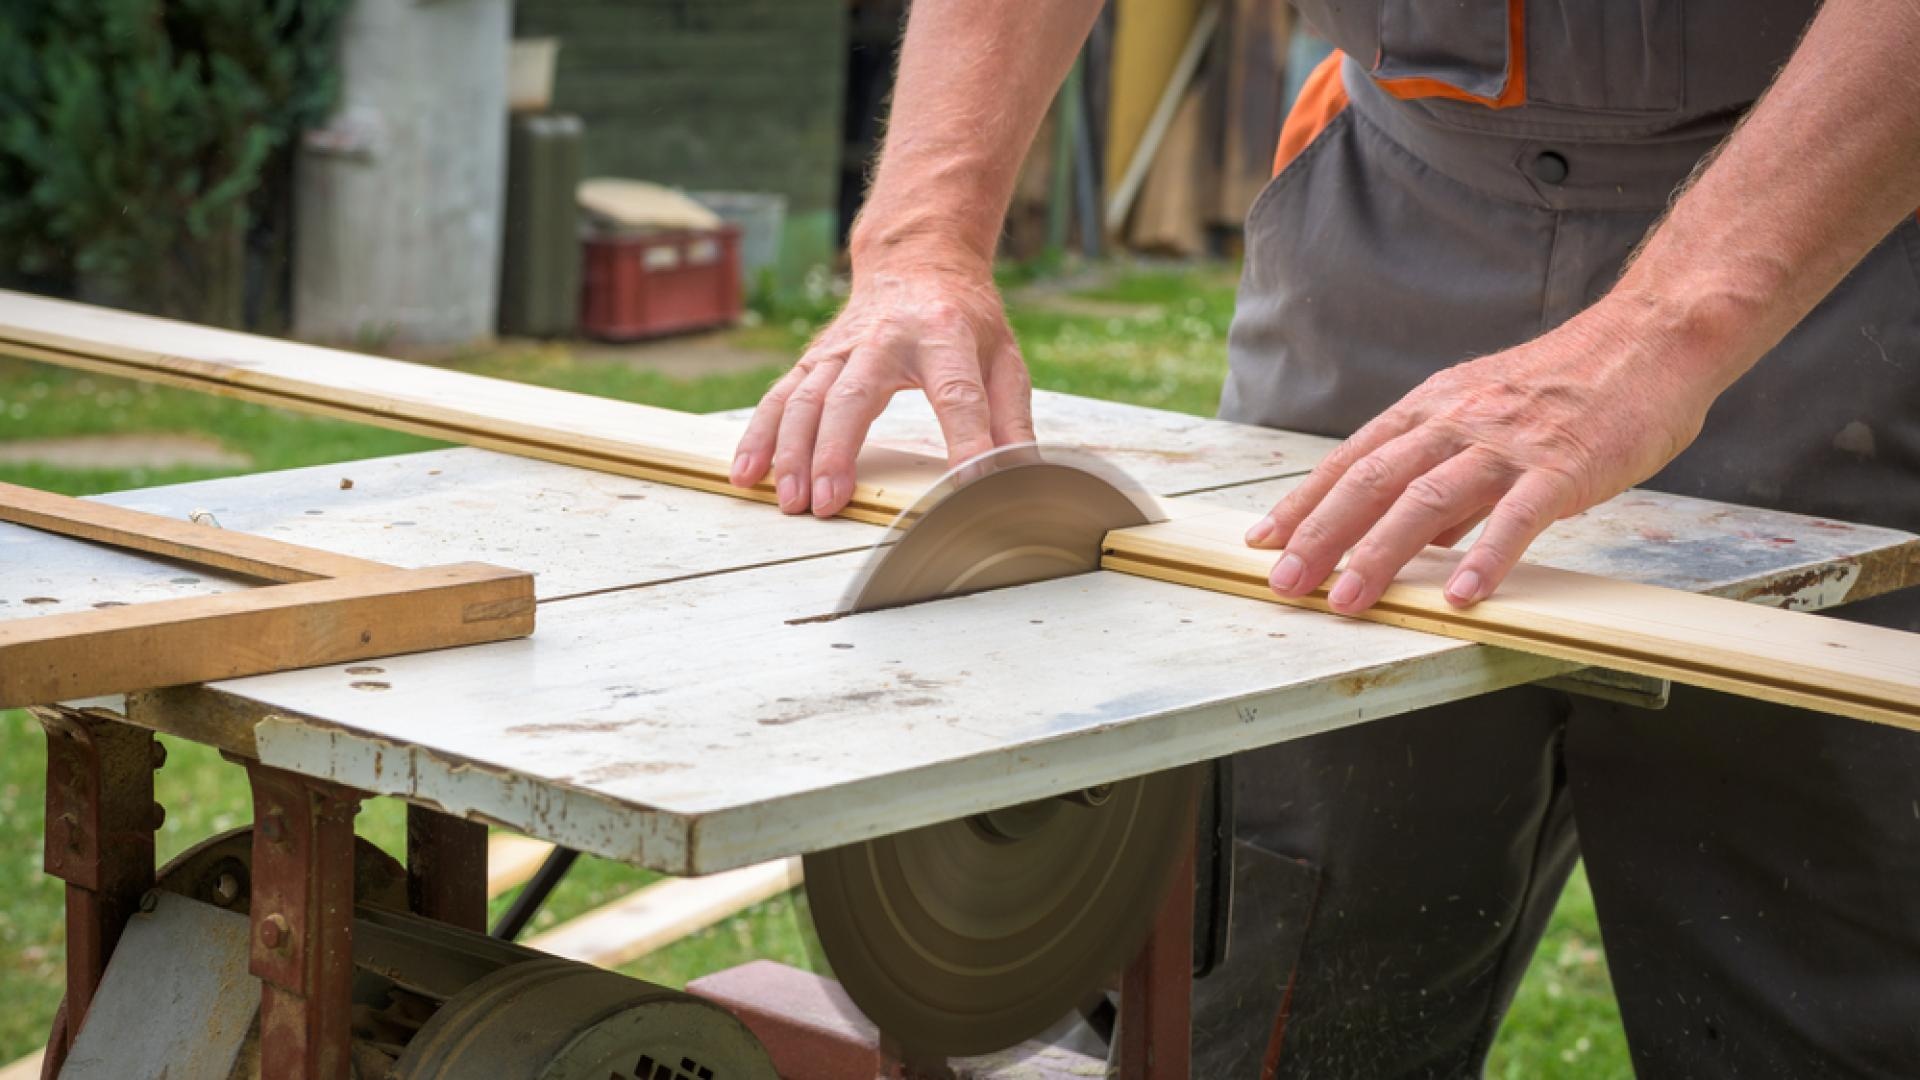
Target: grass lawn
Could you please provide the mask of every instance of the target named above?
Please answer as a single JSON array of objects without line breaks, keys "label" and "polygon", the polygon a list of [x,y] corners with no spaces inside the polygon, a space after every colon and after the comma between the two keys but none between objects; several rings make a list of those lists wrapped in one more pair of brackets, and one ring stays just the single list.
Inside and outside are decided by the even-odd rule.
[{"label": "grass lawn", "polygon": [[[1206,415],[1214,410],[1224,372],[1225,335],[1232,308],[1233,277],[1226,269],[1129,271],[1081,291],[1022,290],[1011,304],[1012,320],[1038,387]],[[0,441],[105,433],[188,433],[212,437],[266,471],[438,447],[429,440],[178,391],[0,359]],[[0,1065],[39,1046],[57,1000],[62,959],[60,885],[40,874],[44,751],[38,727],[24,713],[0,713],[0,945]],[[1575,874],[1496,1045],[1487,1074],[1504,1078],[1631,1076],[1585,877]],[[822,311],[781,312],[733,335],[740,346],[765,348],[775,357],[765,370],[678,381],[605,360],[582,360],[560,347],[507,349],[458,358],[448,365],[486,374],[692,411],[749,405],[825,315]],[[628,973],[669,985],[759,955],[807,967],[811,963],[794,903],[785,898],[769,902],[631,965]],[[208,834],[249,820],[243,774],[204,748],[169,739],[170,761],[157,780],[169,816],[159,836],[162,859]],[[234,469],[60,469],[0,462],[0,480],[80,494],[201,479]],[[535,924],[533,933],[614,898],[653,876],[629,867],[583,858]],[[361,833],[397,854],[401,850],[404,810],[395,800],[375,800],[361,815]]]}]

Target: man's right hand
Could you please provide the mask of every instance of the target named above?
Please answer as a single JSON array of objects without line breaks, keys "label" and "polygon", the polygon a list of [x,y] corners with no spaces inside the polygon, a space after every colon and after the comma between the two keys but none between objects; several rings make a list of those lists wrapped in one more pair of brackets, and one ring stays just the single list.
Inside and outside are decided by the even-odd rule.
[{"label": "man's right hand", "polygon": [[992,259],[1020,164],[1101,6],[1101,0],[944,0],[911,5],[883,153],[851,239],[853,287],[848,304],[764,398],[737,449],[730,477],[735,486],[755,485],[772,469],[778,504],[787,513],[837,514],[853,496],[856,457],[872,423],[897,391],[923,387],[944,433],[950,462],[957,464],[994,447],[1033,439],[1029,380],[992,281]]},{"label": "man's right hand", "polygon": [[854,488],[856,458],[871,425],[898,390],[924,388],[946,439],[950,464],[956,464],[999,445],[1033,440],[1029,377],[987,268],[957,270],[950,263],[931,261],[856,272],[853,290],[844,309],[815,339],[795,366],[764,395],[738,447],[730,478],[737,487],[753,486],[772,469],[778,503],[783,512],[833,516],[848,504]]}]

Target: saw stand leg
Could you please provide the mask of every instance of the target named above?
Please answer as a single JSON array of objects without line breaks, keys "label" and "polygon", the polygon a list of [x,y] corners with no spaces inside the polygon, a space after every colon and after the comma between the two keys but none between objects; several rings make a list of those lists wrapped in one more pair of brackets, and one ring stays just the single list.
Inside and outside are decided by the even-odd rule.
[{"label": "saw stand leg", "polygon": [[262,1075],[282,1080],[348,1080],[350,1073],[351,927],[354,911],[354,821],[363,793],[247,761],[254,804],[250,970],[261,982]]},{"label": "saw stand leg", "polygon": [[486,933],[487,826],[411,804],[407,810],[406,845],[410,910],[419,915],[478,933]]},{"label": "saw stand leg", "polygon": [[1194,961],[1195,851],[1190,844],[1180,861],[1147,943],[1123,975],[1116,1032],[1120,1080],[1189,1080],[1191,1048],[1191,1000]]},{"label": "saw stand leg", "polygon": [[44,858],[45,872],[66,882],[66,1001],[45,1056],[43,1076],[56,1076],[97,992],[108,960],[127,923],[155,879],[155,833],[164,815],[154,800],[153,772],[164,762],[164,750],[149,731],[62,708],[33,709],[48,738]]}]

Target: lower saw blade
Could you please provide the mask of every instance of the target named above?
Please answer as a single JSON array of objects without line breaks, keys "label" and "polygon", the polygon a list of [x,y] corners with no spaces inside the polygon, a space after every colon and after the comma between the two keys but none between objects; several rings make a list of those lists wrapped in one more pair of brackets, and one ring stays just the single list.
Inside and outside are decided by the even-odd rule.
[{"label": "lower saw blade", "polygon": [[[1045,1030],[1102,988],[1139,951],[1190,832],[1198,772],[1190,769],[1104,785],[1100,788],[980,814],[806,856],[804,870],[813,918],[824,955],[853,1002],[914,1061],[971,1055],[1010,1046]],[[1088,455],[1026,445],[998,449],[952,471],[900,517],[846,597],[844,610],[868,611],[1094,571],[1108,531],[1161,519],[1154,501],[1117,470]]]},{"label": "lower saw blade", "polygon": [[1043,1032],[1109,984],[1142,947],[1168,888],[1176,861],[1193,838],[1192,810],[1201,770],[1191,767],[1106,785],[1081,799],[1054,798],[805,856],[804,873],[817,934],[835,976],[867,1017],[917,1061],[974,1055],[1014,1045]]}]

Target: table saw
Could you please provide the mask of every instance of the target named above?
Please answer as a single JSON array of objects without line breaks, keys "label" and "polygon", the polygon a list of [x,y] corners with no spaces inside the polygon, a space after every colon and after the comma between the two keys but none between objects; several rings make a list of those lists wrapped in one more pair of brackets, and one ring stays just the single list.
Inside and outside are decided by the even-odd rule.
[{"label": "table saw", "polygon": [[[750,1035],[669,992],[614,985],[451,929],[478,930],[486,824],[674,875],[704,875],[792,854],[842,851],[943,823],[1015,821],[1021,808],[1096,805],[1115,785],[1172,774],[1242,751],[1535,680],[1572,678],[1579,664],[1105,571],[849,613],[844,600],[886,529],[860,521],[788,517],[725,495],[476,449],[457,449],[108,495],[111,503],[404,567],[481,560],[536,573],[538,631],[520,640],[84,701],[36,710],[50,733],[48,855],[69,885],[69,1011],[70,1075],[93,1075],[83,1053],[108,1052],[76,1018],[117,994],[111,946],[161,948],[144,919],[222,946],[239,976],[269,953],[262,993],[279,1000],[251,1051],[270,1064],[313,1061],[311,1040],[345,1038],[348,1003],[319,982],[349,948],[358,979],[373,967],[445,1004],[410,1047],[413,1076],[453,1076],[485,1059],[499,1076],[575,1076],[563,1064],[645,1032],[614,1032],[587,1003],[620,1000],[654,1024],[708,1032],[718,1057],[634,1061],[620,1077],[733,1079],[772,1062],[790,1079],[825,1060],[821,1047],[749,1016]],[[1920,539],[1906,533],[1632,491],[1548,531],[1529,558],[1544,565],[1800,610],[1819,609],[1920,583]],[[1264,511],[1334,441],[1041,392],[1035,422],[1047,443],[1091,449],[1177,515],[1207,505]],[[242,589],[248,581],[0,524],[0,619]],[[1192,850],[1181,842],[1165,875],[1175,882],[1121,983],[1118,1064],[1124,1077],[1185,1077],[1194,932]],[[222,839],[176,868],[152,895],[152,731],[217,746],[252,776],[256,834]],[[405,870],[353,841],[353,808],[369,797],[400,797],[413,808]],[[922,397],[900,397],[874,429],[877,443],[920,454],[940,448],[939,430]],[[552,1007],[564,1032],[509,1060],[477,1033],[502,1028],[528,998]],[[236,862],[251,881],[252,911],[235,925],[205,918],[230,890]],[[198,1006],[244,1030],[260,997],[249,985]],[[246,1042],[195,1030],[152,1042],[155,1053],[189,1054]],[[1581,688],[1658,703],[1657,681],[1588,679]]]}]

